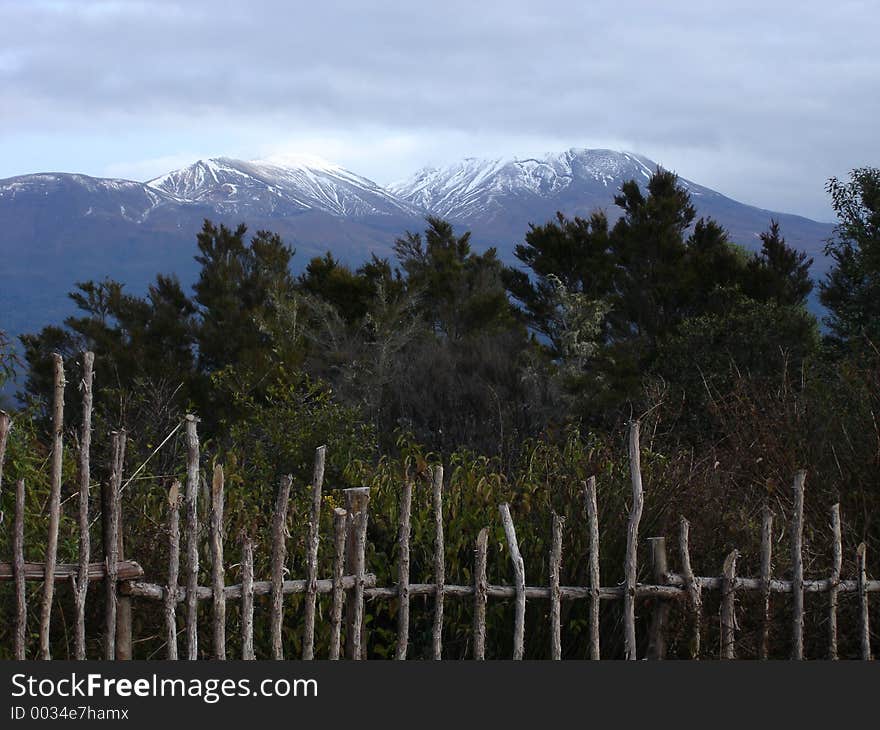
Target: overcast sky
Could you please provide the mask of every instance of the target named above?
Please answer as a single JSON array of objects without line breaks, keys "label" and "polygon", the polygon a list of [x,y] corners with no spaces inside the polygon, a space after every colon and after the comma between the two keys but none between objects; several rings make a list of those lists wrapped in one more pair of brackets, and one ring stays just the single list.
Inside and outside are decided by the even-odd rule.
[{"label": "overcast sky", "polygon": [[523,0],[304,2],[285,0],[0,0],[0,177],[50,170],[146,179],[206,156],[258,157],[295,152],[316,154],[385,184],[421,167],[451,162],[465,156],[532,156],[573,147],[607,147],[639,152],[693,180],[748,203],[830,220],[824,180],[858,166],[880,164],[880,2],[799,0],[727,1]]}]

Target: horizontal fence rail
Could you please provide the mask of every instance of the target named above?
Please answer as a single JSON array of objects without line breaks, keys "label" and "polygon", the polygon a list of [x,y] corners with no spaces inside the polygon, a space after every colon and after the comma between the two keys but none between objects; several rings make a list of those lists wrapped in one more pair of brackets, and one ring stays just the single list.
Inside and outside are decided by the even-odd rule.
[{"label": "horizontal fence rail", "polygon": [[[838,657],[838,599],[841,593],[858,596],[860,658],[872,659],[869,594],[880,592],[880,580],[868,580],[866,544],[857,546],[855,577],[843,578],[840,506],[831,506],[832,570],[827,578],[804,577],[803,512],[806,472],[798,472],[793,479],[793,512],[790,527],[791,579],[772,578],[773,516],[765,507],[761,528],[760,577],[737,576],[738,550],[730,551],[718,576],[698,576],[692,571],[688,521],[682,516],[677,544],[681,572],[670,571],[665,537],[648,538],[653,583],[638,582],[641,515],[644,502],[638,420],[630,425],[628,443],[632,497],[628,516],[622,584],[602,587],[599,566],[599,486],[594,476],[582,483],[589,542],[587,558],[588,586],[561,586],[559,578],[564,552],[564,518],[553,514],[548,564],[549,585],[528,585],[529,569],[519,551],[515,515],[508,503],[497,505],[509,557],[510,586],[487,582],[488,529],[481,530],[474,541],[473,582],[462,585],[447,581],[444,540],[444,470],[439,464],[430,471],[433,538],[433,583],[415,583],[410,581],[410,550],[413,483],[407,472],[401,484],[397,530],[397,584],[381,587],[366,561],[370,494],[366,487],[344,490],[345,507],[333,510],[333,533],[327,544],[333,555],[333,575],[322,579],[317,572],[322,540],[320,531],[326,447],[316,449],[308,516],[304,579],[288,577],[287,522],[293,477],[284,477],[278,486],[272,518],[270,577],[255,580],[252,536],[241,534],[242,561],[238,568],[239,582],[229,584],[224,559],[225,480],[222,466],[214,466],[207,491],[203,491],[198,419],[190,414],[182,422],[187,450],[185,483],[174,482],[166,500],[168,567],[165,583],[146,580],[140,564],[124,557],[124,526],[121,522],[125,433],[113,433],[111,477],[101,490],[101,515],[104,551],[103,562],[90,562],[89,501],[93,356],[84,356],[83,413],[79,458],[79,563],[58,563],[63,422],[64,374],[62,359],[56,355],[48,537],[44,563],[24,561],[24,481],[16,482],[11,562],[0,562],[0,582],[15,583],[14,656],[25,659],[27,618],[26,581],[43,581],[39,629],[39,657],[51,659],[50,626],[55,583],[71,583],[76,607],[75,656],[85,658],[85,596],[93,582],[104,585],[103,656],[109,658],[131,658],[133,601],[153,601],[163,604],[167,659],[179,658],[179,633],[184,637],[183,655],[192,660],[204,654],[225,660],[227,652],[227,601],[241,602],[241,658],[254,660],[254,596],[269,596],[270,657],[284,658],[285,597],[303,594],[302,658],[314,659],[318,595],[331,597],[329,658],[366,659],[365,601],[394,600],[398,602],[395,659],[408,658],[411,600],[417,597],[432,598],[431,657],[443,659],[444,610],[447,599],[473,602],[472,651],[474,659],[485,659],[487,604],[490,598],[514,602],[512,658],[523,659],[527,600],[549,601],[550,657],[562,658],[561,602],[588,601],[589,659],[602,657],[600,623],[602,602],[621,601],[624,657],[637,659],[635,601],[649,600],[650,612],[646,658],[664,659],[670,608],[678,605],[688,618],[690,658],[700,658],[706,592],[716,592],[719,598],[720,658],[736,659],[737,593],[759,593],[761,630],[757,648],[759,658],[767,658],[771,594],[790,596],[791,658],[804,659],[805,594],[827,594],[828,658]],[[199,648],[200,603],[210,604],[211,651]],[[0,411],[0,488],[10,419]],[[198,499],[205,494],[209,500],[206,539],[199,518]],[[203,539],[211,562],[207,569],[198,564]],[[210,573],[210,585],[199,584],[200,570]],[[178,631],[178,607],[183,615],[184,631]]]}]

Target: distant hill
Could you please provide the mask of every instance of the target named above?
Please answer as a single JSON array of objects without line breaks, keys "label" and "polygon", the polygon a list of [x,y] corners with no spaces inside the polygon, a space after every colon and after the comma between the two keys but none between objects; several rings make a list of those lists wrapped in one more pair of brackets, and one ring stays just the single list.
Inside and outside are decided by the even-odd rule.
[{"label": "distant hill", "polygon": [[[572,149],[540,159],[466,160],[446,168],[420,170],[408,180],[386,187],[332,164],[309,157],[246,161],[223,158],[204,160],[147,182],[97,178],[67,173],[41,173],[0,180],[0,328],[17,335],[60,320],[73,310],[66,294],[77,281],[108,276],[123,281],[133,292],[142,292],[158,272],[175,273],[187,284],[195,277],[195,237],[205,218],[234,225],[244,221],[252,232],[262,229],[274,230],[298,250],[294,265],[300,268],[313,256],[328,250],[353,265],[375,253],[390,255],[394,239],[407,230],[422,230],[424,216],[433,212],[472,232],[476,247],[496,246],[502,259],[514,264],[513,247],[521,241],[530,222],[543,223],[560,210],[569,215],[586,215],[599,207],[616,216],[613,196],[627,179],[646,181],[657,165],[637,154],[604,150]],[[745,205],[685,179],[699,214],[713,217],[726,227],[734,241],[754,250],[771,217],[778,219],[789,242],[815,257],[817,274],[824,271],[823,241],[832,233],[832,225]]]}]

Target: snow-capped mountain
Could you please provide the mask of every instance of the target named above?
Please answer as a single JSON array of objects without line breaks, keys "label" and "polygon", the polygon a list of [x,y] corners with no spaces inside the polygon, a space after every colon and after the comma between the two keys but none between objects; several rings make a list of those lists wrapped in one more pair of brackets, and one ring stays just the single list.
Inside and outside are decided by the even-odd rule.
[{"label": "snow-capped mountain", "polygon": [[150,188],[174,197],[182,202],[207,204],[224,214],[238,214],[248,216],[278,216],[293,215],[306,211],[321,211],[335,216],[418,215],[419,210],[391,194],[374,182],[335,165],[313,157],[284,157],[265,160],[245,161],[223,158],[201,160],[188,167],[168,173],[147,183]]},{"label": "snow-capped mountain", "polygon": [[[391,185],[389,189],[399,197],[439,215],[461,221],[487,221],[506,213],[513,207],[551,201],[561,210],[571,204],[579,206],[607,207],[624,182],[633,179],[644,183],[658,167],[653,161],[633,153],[599,149],[572,149],[558,154],[549,154],[541,158],[480,159],[470,158],[444,168],[424,168],[408,179]],[[687,181],[683,181],[697,196],[713,192]]]},{"label": "snow-capped mountain", "polygon": [[[276,158],[246,162],[222,157],[202,160],[147,182],[99,178],[67,173],[43,173],[0,180],[0,331],[18,334],[61,319],[72,310],[66,295],[78,281],[111,277],[126,283],[130,291],[142,292],[157,273],[176,273],[186,283],[196,275],[196,236],[205,218],[232,226],[245,221],[251,231],[273,230],[296,249],[295,265],[302,268],[310,258],[328,250],[356,266],[373,252],[391,257],[394,239],[407,231],[422,231],[427,213],[447,218],[460,230],[470,229],[475,249],[496,246],[502,260],[516,265],[513,251],[532,223],[544,223],[560,211],[570,216],[589,214],[601,207],[612,219],[618,214],[612,198],[626,180],[646,182],[658,165],[637,154],[605,150],[571,149],[539,158],[468,159],[441,169],[423,169],[405,182],[385,187],[339,166],[311,157]],[[745,205],[684,179],[700,215],[710,216],[726,227],[733,240],[753,250],[759,246],[758,234],[776,217],[788,241],[816,257],[818,275],[822,272],[822,245],[833,229],[830,225]]]}]

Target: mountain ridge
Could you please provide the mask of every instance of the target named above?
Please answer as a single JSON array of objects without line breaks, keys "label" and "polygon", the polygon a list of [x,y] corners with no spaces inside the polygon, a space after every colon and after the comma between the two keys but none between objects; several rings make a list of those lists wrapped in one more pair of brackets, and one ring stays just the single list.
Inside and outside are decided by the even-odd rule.
[{"label": "mountain ridge", "polygon": [[[658,165],[648,158],[631,152],[571,148],[542,157],[468,158],[444,167],[420,169],[406,180],[385,187],[338,165],[310,156],[244,161],[226,157],[208,158],[144,182],[71,173],[37,173],[0,180],[0,255],[5,263],[0,274],[0,327],[15,335],[59,320],[73,309],[65,294],[79,281],[107,276],[124,281],[131,292],[142,293],[157,273],[177,273],[186,285],[195,277],[195,239],[205,217],[232,226],[244,221],[251,230],[272,229],[298,250],[294,265],[302,268],[308,259],[329,249],[341,260],[356,265],[374,253],[390,257],[395,238],[408,230],[422,230],[426,214],[438,215],[472,232],[472,243],[479,250],[495,245],[502,259],[514,265],[513,247],[522,240],[530,225],[552,219],[557,212],[585,217],[599,207],[616,218],[613,196],[625,180],[633,178],[644,184]],[[833,226],[801,217],[748,206],[682,177],[699,214],[712,217],[727,228],[732,240],[754,251],[771,217],[778,218],[788,241],[816,258],[815,274],[824,272],[823,244]]]}]

